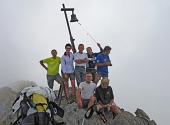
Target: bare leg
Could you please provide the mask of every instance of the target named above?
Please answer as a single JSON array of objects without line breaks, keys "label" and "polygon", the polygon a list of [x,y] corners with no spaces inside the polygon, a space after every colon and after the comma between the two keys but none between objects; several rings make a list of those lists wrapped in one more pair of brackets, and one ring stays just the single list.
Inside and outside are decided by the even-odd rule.
[{"label": "bare leg", "polygon": [[119,107],[115,105],[112,105],[110,108],[110,110],[114,113],[119,114],[117,113],[121,113],[121,111]]},{"label": "bare leg", "polygon": [[79,89],[76,94],[76,99],[77,105],[79,109],[83,107],[81,95]]},{"label": "bare leg", "polygon": [[72,90],[72,94],[75,98],[76,94],[75,81],[76,80],[71,80]]},{"label": "bare leg", "polygon": [[88,104],[88,109],[93,105],[94,105],[96,98],[95,96],[91,96]]}]

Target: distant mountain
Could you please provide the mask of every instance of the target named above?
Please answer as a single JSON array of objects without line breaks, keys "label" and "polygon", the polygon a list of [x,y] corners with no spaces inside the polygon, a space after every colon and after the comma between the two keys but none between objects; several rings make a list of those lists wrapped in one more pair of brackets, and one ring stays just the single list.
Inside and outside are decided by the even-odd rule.
[{"label": "distant mountain", "polygon": [[8,115],[9,110],[10,112],[11,106],[12,104],[15,99],[17,94],[15,93],[17,92],[12,91],[12,89],[8,87],[2,87],[4,88],[0,88],[0,119],[1,117],[0,122],[1,122],[5,120],[7,115]]},{"label": "distant mountain", "polygon": [[18,81],[18,82],[11,84],[10,87],[4,87],[0,88],[0,125],[3,123],[1,122],[5,123],[6,122],[6,118],[7,118],[9,114],[7,113],[11,112],[11,107],[16,98],[18,93],[24,88],[28,86],[36,85],[36,83],[31,81]]},{"label": "distant mountain", "polygon": [[10,89],[11,87],[13,91],[18,92],[19,92],[24,88],[28,86],[34,86],[37,84],[35,82],[31,81],[27,81],[21,80],[23,81],[14,82],[16,83],[11,84]]}]

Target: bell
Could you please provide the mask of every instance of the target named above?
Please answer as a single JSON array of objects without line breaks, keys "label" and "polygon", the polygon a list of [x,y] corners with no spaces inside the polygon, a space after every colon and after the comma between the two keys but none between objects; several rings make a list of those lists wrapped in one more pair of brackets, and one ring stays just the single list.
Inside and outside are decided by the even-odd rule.
[{"label": "bell", "polygon": [[72,13],[70,22],[78,22],[78,20],[75,14],[73,13]]}]

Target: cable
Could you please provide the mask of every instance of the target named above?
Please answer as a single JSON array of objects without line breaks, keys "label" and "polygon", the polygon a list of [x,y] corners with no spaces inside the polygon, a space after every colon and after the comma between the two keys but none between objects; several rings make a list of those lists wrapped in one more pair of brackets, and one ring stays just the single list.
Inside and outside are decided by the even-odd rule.
[{"label": "cable", "polygon": [[96,43],[98,43],[90,33],[88,32],[87,31],[82,25],[82,24],[78,22],[78,23],[83,30],[86,34],[88,36]]}]

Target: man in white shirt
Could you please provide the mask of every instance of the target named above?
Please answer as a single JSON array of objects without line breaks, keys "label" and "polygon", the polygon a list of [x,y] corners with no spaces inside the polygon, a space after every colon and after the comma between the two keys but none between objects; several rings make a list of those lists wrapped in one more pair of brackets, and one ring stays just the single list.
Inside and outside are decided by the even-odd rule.
[{"label": "man in white shirt", "polygon": [[83,44],[79,44],[78,49],[79,51],[78,52],[74,54],[75,68],[75,75],[77,83],[77,85],[78,87],[80,83],[84,81],[84,76],[86,71],[85,70],[87,62],[88,64],[88,59],[87,54],[83,52],[84,48],[84,45]]},{"label": "man in white shirt", "polygon": [[80,83],[77,93],[77,104],[79,108],[88,108],[93,105],[93,103],[95,99],[94,95],[93,97],[96,88],[96,84],[92,82],[92,73],[87,72],[85,76],[85,81]]}]

